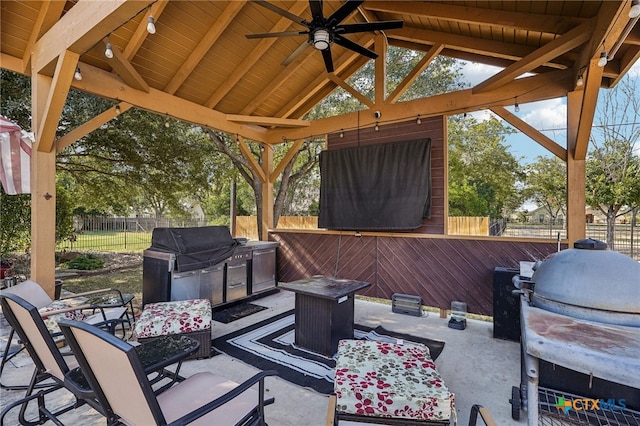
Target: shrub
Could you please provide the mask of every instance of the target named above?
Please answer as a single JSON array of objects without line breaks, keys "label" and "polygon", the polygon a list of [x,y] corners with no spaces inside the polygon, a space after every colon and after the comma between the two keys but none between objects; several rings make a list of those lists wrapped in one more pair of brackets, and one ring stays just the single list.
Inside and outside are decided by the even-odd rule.
[{"label": "shrub", "polygon": [[60,265],[62,267],[66,269],[88,270],[101,269],[104,265],[104,261],[98,257],[94,255],[90,254],[79,256],[67,262]]}]

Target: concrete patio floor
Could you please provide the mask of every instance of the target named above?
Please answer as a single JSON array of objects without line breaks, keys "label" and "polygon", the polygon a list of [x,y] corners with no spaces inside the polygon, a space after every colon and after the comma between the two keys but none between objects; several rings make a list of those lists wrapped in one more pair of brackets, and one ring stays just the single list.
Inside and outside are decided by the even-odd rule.
[{"label": "concrete patio floor", "polygon": [[[448,327],[448,319],[441,319],[437,313],[429,312],[421,317],[393,313],[390,304],[355,299],[355,323],[371,327],[382,326],[387,330],[446,341],[444,350],[435,363],[449,389],[454,393],[458,425],[467,425],[472,405],[479,404],[488,408],[498,425],[526,424],[525,413],[521,413],[521,420],[517,422],[511,419],[511,408],[509,401],[512,386],[520,383],[520,349],[517,343],[492,338],[493,323],[470,319],[465,330],[457,330]],[[266,408],[266,418],[270,426],[326,425],[328,397],[310,389],[298,386],[274,376],[266,381],[267,397],[275,396],[275,403]],[[212,331],[213,339],[294,308],[294,293],[281,291],[252,302],[269,308],[228,324],[213,322]],[[222,354],[209,359],[188,361],[183,364],[181,375],[188,376],[200,371],[210,371],[239,383],[255,374],[258,370],[238,359]],[[89,407],[82,407],[60,416],[60,420],[66,425],[106,425],[105,419]],[[23,357],[21,362],[7,364],[2,377],[2,383],[26,383],[31,375],[33,366]],[[1,407],[21,397],[25,391],[9,391],[2,389],[0,393]],[[63,390],[54,394],[60,401],[69,400],[69,393]],[[17,424],[17,408],[7,419],[6,425]]]}]

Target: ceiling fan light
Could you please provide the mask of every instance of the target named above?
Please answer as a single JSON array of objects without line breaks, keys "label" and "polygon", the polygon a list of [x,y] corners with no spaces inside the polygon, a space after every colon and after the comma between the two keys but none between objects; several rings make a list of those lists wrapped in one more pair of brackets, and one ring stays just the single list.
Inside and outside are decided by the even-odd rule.
[{"label": "ceiling fan light", "polygon": [[633,0],[631,4],[631,7],[629,11],[629,18],[633,19],[638,17],[639,15],[640,17],[640,0]]},{"label": "ceiling fan light", "polygon": [[313,37],[313,44],[315,49],[320,50],[325,50],[329,48],[330,42],[330,36],[328,31],[324,29],[319,29],[314,32]]}]

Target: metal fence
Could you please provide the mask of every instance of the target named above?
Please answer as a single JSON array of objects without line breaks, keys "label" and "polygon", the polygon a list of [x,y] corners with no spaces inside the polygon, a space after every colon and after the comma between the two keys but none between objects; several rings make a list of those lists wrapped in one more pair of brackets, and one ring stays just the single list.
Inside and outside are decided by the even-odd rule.
[{"label": "metal fence", "polygon": [[[72,240],[61,243],[57,248],[61,250],[131,251],[140,251],[150,247],[152,230],[157,227],[194,227],[211,225],[205,221],[173,220],[169,218],[133,218],[88,216],[75,218],[75,224],[76,233]],[[500,235],[505,237],[566,239],[566,233],[564,225],[534,224],[509,223],[500,223],[501,231]],[[616,224],[614,246],[610,248],[640,261],[640,227],[629,224]],[[606,224],[586,224],[586,237],[606,241]],[[281,218],[278,228],[301,227],[299,220],[287,225],[288,221]],[[244,221],[238,220],[238,225],[246,222],[246,226],[255,225],[255,217],[243,217]],[[237,226],[238,236],[244,236],[256,239],[255,235],[246,235],[242,233],[243,226]],[[317,218],[309,217],[304,219],[317,229]]]}]

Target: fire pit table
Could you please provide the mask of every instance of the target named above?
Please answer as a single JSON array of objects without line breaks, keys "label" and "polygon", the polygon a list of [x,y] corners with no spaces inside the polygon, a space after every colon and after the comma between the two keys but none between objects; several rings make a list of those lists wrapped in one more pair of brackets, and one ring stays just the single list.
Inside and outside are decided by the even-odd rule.
[{"label": "fire pit table", "polygon": [[295,292],[295,344],[305,349],[330,357],[337,351],[338,343],[340,339],[352,339],[354,335],[354,295],[357,291],[369,287],[370,283],[355,280],[331,278],[323,276],[314,276],[310,278],[279,284],[279,288]]}]

